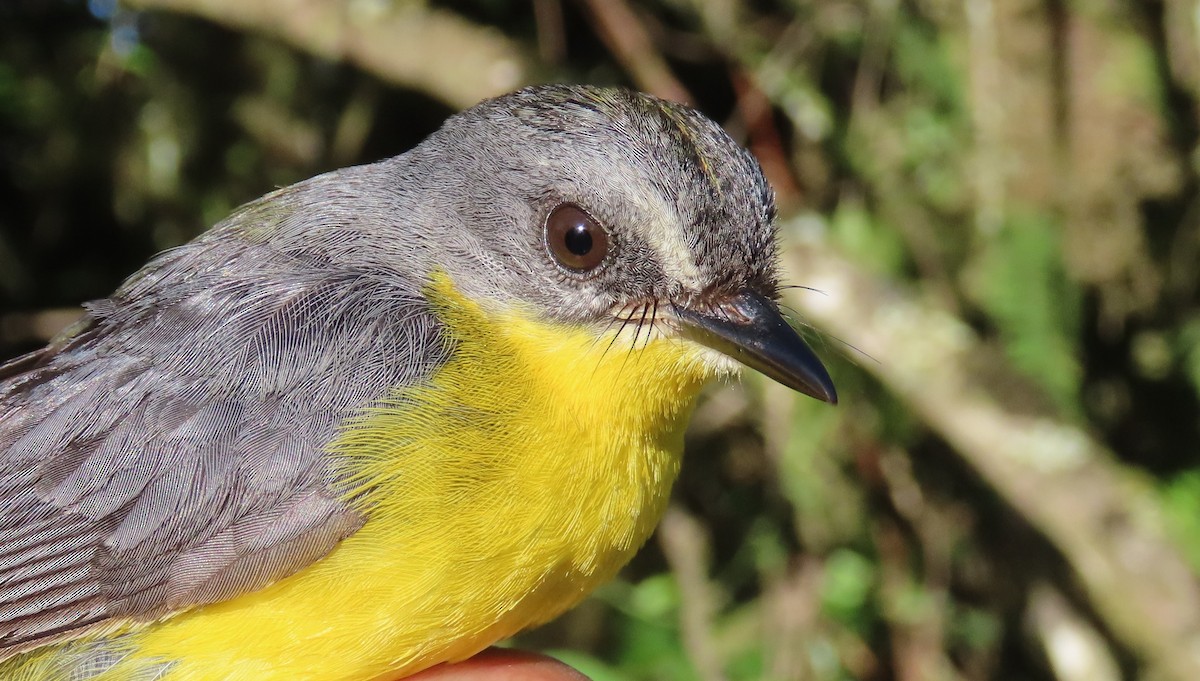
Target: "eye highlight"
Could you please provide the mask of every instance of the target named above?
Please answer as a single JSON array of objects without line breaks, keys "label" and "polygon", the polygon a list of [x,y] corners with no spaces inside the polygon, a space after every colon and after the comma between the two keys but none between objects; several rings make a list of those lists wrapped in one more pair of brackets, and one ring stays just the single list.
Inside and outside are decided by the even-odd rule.
[{"label": "eye highlight", "polygon": [[545,230],[546,247],[553,258],[563,267],[576,272],[583,273],[596,269],[604,262],[609,251],[609,238],[607,232],[589,215],[580,207],[571,203],[563,203],[552,210],[546,219]]}]

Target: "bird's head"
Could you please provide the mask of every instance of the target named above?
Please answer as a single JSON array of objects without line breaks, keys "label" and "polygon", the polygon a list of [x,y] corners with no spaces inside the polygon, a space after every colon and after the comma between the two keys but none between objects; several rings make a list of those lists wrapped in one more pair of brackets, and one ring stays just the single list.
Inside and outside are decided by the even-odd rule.
[{"label": "bird's head", "polygon": [[437,195],[453,197],[454,205],[441,207],[459,218],[439,233],[437,261],[471,298],[531,306],[545,319],[594,327],[597,334],[614,334],[635,346],[659,338],[685,338],[712,350],[711,362],[740,362],[791,388],[821,400],[836,402],[832,381],[816,356],[781,316],[778,306],[778,252],[773,195],[757,161],[711,120],[689,108],[630,91],[574,86],[533,87],[485,102],[454,117],[412,153],[417,166],[429,170],[423,181],[438,185]]}]

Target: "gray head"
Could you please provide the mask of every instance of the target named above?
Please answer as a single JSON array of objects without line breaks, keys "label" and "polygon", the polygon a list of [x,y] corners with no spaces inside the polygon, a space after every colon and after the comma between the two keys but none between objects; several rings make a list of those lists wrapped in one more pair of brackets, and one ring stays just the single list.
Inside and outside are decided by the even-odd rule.
[{"label": "gray head", "polygon": [[607,321],[612,310],[656,301],[683,304],[749,289],[769,298],[776,293],[776,256],[773,196],[757,162],[716,124],[692,109],[631,91],[574,86],[542,86],[490,100],[456,116],[410,154],[411,160],[431,173],[424,181],[438,183],[455,219],[445,224],[438,243],[453,245],[439,260],[459,285],[478,296],[508,296],[538,305],[549,316],[576,321]]}]

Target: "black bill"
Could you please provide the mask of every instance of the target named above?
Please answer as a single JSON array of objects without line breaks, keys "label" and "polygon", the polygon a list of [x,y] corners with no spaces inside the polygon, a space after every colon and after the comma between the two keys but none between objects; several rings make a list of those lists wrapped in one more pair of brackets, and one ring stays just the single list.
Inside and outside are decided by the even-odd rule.
[{"label": "black bill", "polygon": [[718,308],[710,311],[698,312],[682,307],[675,309],[686,335],[694,341],[725,354],[787,387],[820,400],[836,405],[837,397],[832,380],[819,359],[781,315],[775,303],[760,295],[748,291],[739,294]]}]

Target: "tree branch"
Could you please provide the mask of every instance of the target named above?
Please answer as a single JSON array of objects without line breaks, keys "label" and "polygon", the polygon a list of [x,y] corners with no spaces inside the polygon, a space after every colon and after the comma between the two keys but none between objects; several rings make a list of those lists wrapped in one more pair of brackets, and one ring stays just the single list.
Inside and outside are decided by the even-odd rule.
[{"label": "tree branch", "polygon": [[462,109],[482,99],[507,92],[528,81],[533,64],[520,46],[495,29],[476,25],[449,11],[428,7],[416,0],[387,3],[348,3],[336,0],[124,0],[128,7],[139,10],[167,10],[199,16],[233,28],[248,30],[281,38],[298,48],[334,60],[346,60],[397,85],[421,90],[453,107]]},{"label": "tree branch", "polygon": [[825,293],[792,290],[788,302],[813,322],[878,361],[863,364],[888,386],[1061,552],[1094,608],[1110,630],[1163,678],[1187,681],[1200,678],[1200,589],[1179,553],[1165,538],[1155,499],[1148,481],[1117,463],[1111,453],[1081,429],[1047,415],[1031,412],[1026,405],[1005,401],[997,381],[986,378],[1003,372],[970,327],[958,318],[918,298],[895,283],[876,280],[820,242],[790,249],[787,262],[797,281]]}]

